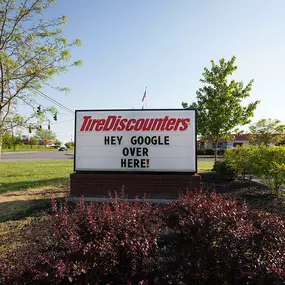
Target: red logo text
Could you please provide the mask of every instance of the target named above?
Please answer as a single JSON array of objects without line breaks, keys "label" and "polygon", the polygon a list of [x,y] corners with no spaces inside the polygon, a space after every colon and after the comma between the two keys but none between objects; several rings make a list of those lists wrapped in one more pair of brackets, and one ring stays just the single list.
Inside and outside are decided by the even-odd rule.
[{"label": "red logo text", "polygon": [[106,119],[96,119],[91,116],[84,116],[82,124],[80,128],[80,132],[89,132],[94,131],[98,132],[103,131],[185,131],[188,129],[190,122],[190,118],[172,118],[168,116],[161,118],[124,118],[121,116],[110,116]]}]

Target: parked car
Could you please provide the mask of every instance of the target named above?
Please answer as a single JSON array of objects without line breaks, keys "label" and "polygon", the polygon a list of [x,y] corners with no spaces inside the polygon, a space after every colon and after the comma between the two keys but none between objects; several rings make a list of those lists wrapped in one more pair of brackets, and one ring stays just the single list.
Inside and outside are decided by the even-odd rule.
[{"label": "parked car", "polygon": [[232,146],[220,146],[222,147],[218,148],[217,154],[219,155],[223,155],[226,149],[234,149],[234,147]]},{"label": "parked car", "polygon": [[62,151],[66,151],[69,150],[65,147],[61,147],[57,150]]}]

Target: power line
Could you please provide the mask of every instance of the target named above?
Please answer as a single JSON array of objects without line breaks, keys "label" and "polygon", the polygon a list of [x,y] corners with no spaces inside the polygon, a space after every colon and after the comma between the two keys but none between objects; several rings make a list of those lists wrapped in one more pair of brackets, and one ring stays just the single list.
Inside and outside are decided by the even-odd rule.
[{"label": "power line", "polygon": [[67,120],[59,122],[54,123],[50,123],[50,125],[53,125],[67,122],[72,121],[74,121],[74,119],[69,119],[71,120]]},{"label": "power line", "polygon": [[74,114],[69,114],[58,112],[57,114],[68,116],[74,116]]},{"label": "power line", "polygon": [[74,114],[74,111],[73,111],[60,103],[50,97],[41,91],[38,90],[33,88],[39,95],[46,99],[50,101],[59,107],[73,114]]},{"label": "power line", "polygon": [[[21,99],[24,103],[32,108],[34,108],[36,107],[32,105],[26,101],[22,98],[19,97],[19,99]],[[36,101],[32,101],[37,105],[41,105],[44,109],[45,108],[47,107],[43,106],[37,102]]]},{"label": "power line", "polygon": [[62,104],[58,102],[41,91],[40,91],[35,88],[31,87],[31,89],[33,89],[35,91],[41,96],[47,100],[48,100],[59,107],[60,108],[64,109],[64,110],[69,112],[73,114],[76,113],[70,109]]},{"label": "power line", "polygon": [[40,124],[44,126],[48,125],[52,125],[59,124],[67,122],[74,121],[74,119],[70,119],[70,120],[61,121],[61,122],[50,123],[46,123]]},{"label": "power line", "polygon": [[[34,108],[34,106],[29,103],[22,98],[19,97],[19,99],[21,99],[24,103],[32,108]],[[74,116],[74,114],[69,114],[58,112],[56,113],[58,114],[68,116]],[[39,103],[35,101],[33,102],[37,105],[41,105],[43,108],[47,109],[45,108],[47,107],[43,106]]]}]

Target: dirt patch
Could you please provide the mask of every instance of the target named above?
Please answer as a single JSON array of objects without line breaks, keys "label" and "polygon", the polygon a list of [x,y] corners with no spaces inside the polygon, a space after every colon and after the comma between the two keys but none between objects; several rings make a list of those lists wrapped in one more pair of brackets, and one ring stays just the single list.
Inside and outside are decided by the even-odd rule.
[{"label": "dirt patch", "polygon": [[69,196],[69,182],[51,186],[44,186],[37,188],[26,189],[5,193],[0,196],[0,260],[1,258],[1,254],[10,250],[14,250],[24,242],[23,237],[23,228],[30,224],[33,219],[43,216],[43,210],[47,211],[50,206],[50,200],[52,196],[55,198],[63,198]]}]

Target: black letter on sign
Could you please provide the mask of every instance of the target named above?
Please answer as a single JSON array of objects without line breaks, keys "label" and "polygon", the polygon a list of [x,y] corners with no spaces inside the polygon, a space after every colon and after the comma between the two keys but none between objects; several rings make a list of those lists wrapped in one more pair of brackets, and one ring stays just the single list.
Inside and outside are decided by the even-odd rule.
[{"label": "black letter on sign", "polygon": [[165,136],[165,145],[169,145],[169,136]]},{"label": "black letter on sign", "polygon": [[121,159],[121,168],[122,168],[126,167],[126,159]]},{"label": "black letter on sign", "polygon": [[104,138],[104,142],[105,146],[107,143],[109,145],[110,144],[110,140],[109,136],[105,136]]},{"label": "black letter on sign", "polygon": [[124,156],[128,156],[129,152],[129,149],[125,147],[126,148],[123,148],[122,152]]}]

